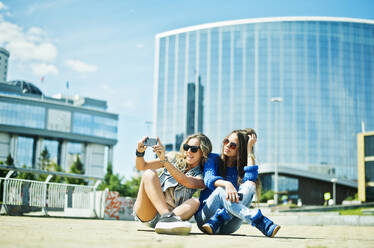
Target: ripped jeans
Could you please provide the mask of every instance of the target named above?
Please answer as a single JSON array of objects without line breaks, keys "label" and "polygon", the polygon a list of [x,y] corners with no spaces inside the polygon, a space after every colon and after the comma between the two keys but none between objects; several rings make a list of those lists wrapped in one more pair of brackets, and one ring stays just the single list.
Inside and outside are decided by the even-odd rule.
[{"label": "ripped jeans", "polygon": [[249,209],[253,196],[256,191],[256,186],[248,181],[246,182],[240,185],[238,192],[243,194],[243,199],[238,203],[234,203],[226,199],[226,194],[225,189],[221,187],[217,187],[206,200],[202,203],[203,207],[195,215],[195,219],[200,230],[203,231],[202,226],[204,224],[216,213],[217,209],[224,208],[231,214],[233,218],[229,221],[225,223],[220,229],[218,234],[229,234],[233,233],[239,229],[243,221],[251,223],[251,217],[255,215],[259,211],[256,209]]}]

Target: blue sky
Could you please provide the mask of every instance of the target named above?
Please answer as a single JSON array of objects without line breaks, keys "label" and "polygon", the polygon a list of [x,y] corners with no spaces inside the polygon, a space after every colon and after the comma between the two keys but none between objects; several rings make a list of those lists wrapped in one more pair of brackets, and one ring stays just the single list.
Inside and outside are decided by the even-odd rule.
[{"label": "blue sky", "polygon": [[[10,51],[11,55],[9,62],[8,80],[22,79],[33,83],[40,87],[45,94],[50,96],[60,93],[72,95],[78,94],[108,101],[109,111],[119,114],[118,132],[118,143],[114,151],[114,170],[127,178],[131,177],[134,171],[135,151],[137,141],[143,136],[151,133],[144,121],[153,121],[154,41],[157,33],[199,24],[230,20],[265,17],[294,16],[326,16],[374,19],[374,1],[370,0],[323,0],[303,1],[299,0],[223,1],[203,0],[175,1],[109,0],[105,1],[83,0],[57,0],[53,1],[33,0],[0,0],[0,47],[4,47]],[[66,90],[66,81],[69,81],[70,88]],[[40,79],[43,75],[45,79],[42,84]]]}]

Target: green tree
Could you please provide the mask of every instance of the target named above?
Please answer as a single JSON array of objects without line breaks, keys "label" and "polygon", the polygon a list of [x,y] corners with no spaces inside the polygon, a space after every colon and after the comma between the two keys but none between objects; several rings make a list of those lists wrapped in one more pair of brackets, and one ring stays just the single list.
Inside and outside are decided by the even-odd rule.
[{"label": "green tree", "polygon": [[125,192],[124,196],[135,197],[136,197],[140,186],[141,176],[137,176],[139,177],[133,177],[129,180],[126,181],[124,185],[125,187]]},{"label": "green tree", "polygon": [[39,160],[39,169],[42,170],[47,170],[49,168],[50,162],[50,155],[48,150],[47,147],[44,147],[44,148],[40,155]]},{"label": "green tree", "polygon": [[[0,169],[0,177],[5,177],[7,175],[8,171],[4,169]],[[4,165],[4,162],[2,161],[0,161],[0,165]]]},{"label": "green tree", "polygon": [[9,167],[10,166],[14,166],[14,160],[11,155],[12,154],[8,154],[7,158],[6,159],[5,164]]},{"label": "green tree", "polygon": [[113,174],[113,170],[112,163],[109,162],[107,166],[106,174],[105,174],[104,178],[104,182],[106,185],[110,185],[110,180]]},{"label": "green tree", "polygon": [[122,177],[121,177],[117,174],[113,174],[113,168],[112,163],[108,163],[106,172],[103,182],[99,185],[98,189],[100,190],[104,190],[107,188],[111,191],[115,191],[119,192],[122,197],[124,194],[124,187],[121,183],[123,179]]},{"label": "green tree", "polygon": [[[34,173],[28,172],[19,172],[18,170],[16,177],[18,179],[36,180],[37,180],[38,176],[37,177]],[[27,168],[26,165],[23,165],[22,168]]]},{"label": "green tree", "polygon": [[266,201],[270,200],[274,199],[274,191],[270,190],[269,190],[265,192],[262,192],[261,195],[260,202],[268,202]]},{"label": "green tree", "polygon": [[128,180],[123,183],[124,179],[124,177],[122,177],[118,174],[113,174],[113,167],[111,163],[108,163],[106,175],[105,174],[103,182],[99,185],[98,189],[100,190],[104,190],[107,188],[111,191],[115,191],[119,192],[120,196],[123,196],[136,197],[139,188],[141,177],[134,177],[129,180]]},{"label": "green tree", "polygon": [[[54,162],[51,162],[48,167],[48,171],[63,172],[62,167],[58,164]],[[61,183],[65,181],[64,177],[60,176],[58,176],[54,175],[50,181],[51,182]]]},{"label": "green tree", "polygon": [[[40,155],[38,163],[40,170],[46,171],[61,172],[63,171],[60,165],[53,161],[51,161],[49,152],[46,146],[44,148]],[[53,176],[50,181],[51,182],[56,182],[60,183],[64,181],[63,177],[59,176]],[[45,181],[48,176],[47,174],[41,174],[37,176],[36,179],[40,181]]]},{"label": "green tree", "polygon": [[[76,159],[72,165],[71,164],[70,171],[68,172],[75,174],[84,174],[84,166],[80,159],[78,155],[77,154]],[[72,178],[67,178],[66,182],[67,181],[70,184],[87,185],[87,183],[84,179]]]}]

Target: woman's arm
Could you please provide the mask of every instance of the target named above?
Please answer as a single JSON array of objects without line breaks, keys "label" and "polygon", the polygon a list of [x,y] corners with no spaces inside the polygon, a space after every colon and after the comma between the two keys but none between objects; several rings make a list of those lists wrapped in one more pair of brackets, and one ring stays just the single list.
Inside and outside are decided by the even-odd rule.
[{"label": "woman's arm", "polygon": [[205,187],[205,185],[203,179],[196,177],[187,176],[183,173],[171,163],[166,159],[164,160],[162,160],[164,166],[168,171],[176,180],[179,183],[188,188],[195,189],[204,189]]},{"label": "woman's arm", "polygon": [[[136,169],[139,170],[154,169],[154,170],[158,169],[162,167],[162,162],[161,164],[160,160],[152,160],[148,162],[146,162],[143,156],[139,157],[138,155],[136,158]],[[145,137],[140,141],[138,143],[137,148],[137,152],[141,154],[142,153],[144,153],[147,148],[144,144],[145,139],[149,137]]]},{"label": "woman's arm", "polygon": [[253,135],[248,135],[247,152],[247,165],[243,167],[244,171],[244,176],[242,181],[244,182],[249,181],[256,182],[258,175],[258,167],[259,166],[255,165],[255,157],[253,151],[253,147],[257,140],[257,138],[255,134],[251,134]]},{"label": "woman's arm", "polygon": [[177,182],[184,186],[188,188],[195,189],[201,189],[205,188],[205,185],[203,179],[198,178],[189,176],[187,176],[183,173],[171,163],[167,160],[165,154],[165,150],[159,138],[158,139],[158,144],[155,146],[153,148],[160,160],[155,160],[158,161],[164,167],[167,169],[171,176],[175,178]]},{"label": "woman's arm", "polygon": [[220,179],[223,180],[224,180],[224,178],[220,176],[218,170],[220,157],[216,154],[212,153],[210,155],[209,153],[208,159],[204,165],[204,182],[207,188],[214,190],[216,186],[215,187],[215,182]]},{"label": "woman's arm", "polygon": [[206,185],[209,189],[213,190],[217,187],[221,187],[225,188],[226,194],[226,199],[227,199],[233,202],[238,202],[239,198],[237,194],[237,191],[233,184],[229,181],[225,180],[223,177],[219,176],[219,172],[218,171],[220,159],[218,155],[216,154],[211,153],[209,156],[207,161],[204,166],[204,181]]},{"label": "woman's arm", "polygon": [[253,148],[257,140],[257,138],[256,134],[250,134],[252,135],[248,135],[249,140],[248,138],[247,149],[247,165],[252,166],[250,165],[255,165],[255,158],[253,150]]},{"label": "woman's arm", "polygon": [[230,202],[235,202],[239,203],[239,197],[237,193],[237,191],[235,187],[230,181],[219,179],[220,180],[216,180],[214,184],[217,187],[221,187],[225,188],[226,194],[226,199],[232,201]]}]

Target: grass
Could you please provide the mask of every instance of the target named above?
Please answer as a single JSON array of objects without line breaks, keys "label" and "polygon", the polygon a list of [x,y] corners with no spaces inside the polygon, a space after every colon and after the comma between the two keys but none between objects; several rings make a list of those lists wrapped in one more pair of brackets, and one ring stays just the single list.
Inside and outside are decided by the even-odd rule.
[{"label": "grass", "polygon": [[[372,209],[372,207],[368,207],[366,208],[361,208],[353,209],[339,210],[340,215],[364,215],[362,211],[363,210],[368,209]],[[374,216],[374,214],[365,214],[365,216],[367,215]]]}]

